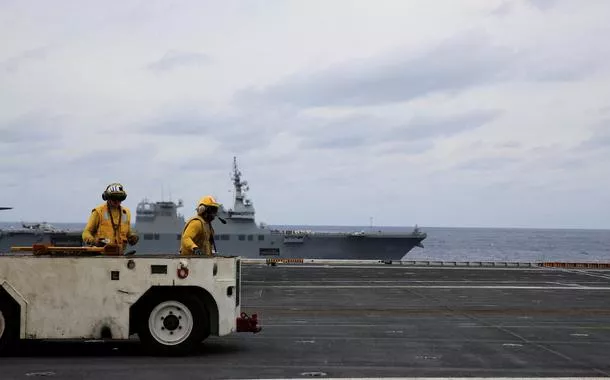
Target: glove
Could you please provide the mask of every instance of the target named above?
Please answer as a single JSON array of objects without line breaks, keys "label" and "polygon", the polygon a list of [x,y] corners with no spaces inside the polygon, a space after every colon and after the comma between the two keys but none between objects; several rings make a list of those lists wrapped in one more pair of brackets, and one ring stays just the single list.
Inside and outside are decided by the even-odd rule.
[{"label": "glove", "polygon": [[108,239],[104,238],[98,238],[97,240],[96,238],[94,245],[98,247],[102,247],[109,243]]},{"label": "glove", "polygon": [[139,236],[137,235],[129,235],[127,239],[129,244],[132,246],[136,244],[139,240]]},{"label": "glove", "polygon": [[91,246],[95,245],[96,241],[94,238],[87,238],[83,240],[83,243],[87,244],[85,245],[89,245]]},{"label": "glove", "polygon": [[202,255],[202,252],[200,248],[194,248],[193,250],[193,254],[196,255]]}]

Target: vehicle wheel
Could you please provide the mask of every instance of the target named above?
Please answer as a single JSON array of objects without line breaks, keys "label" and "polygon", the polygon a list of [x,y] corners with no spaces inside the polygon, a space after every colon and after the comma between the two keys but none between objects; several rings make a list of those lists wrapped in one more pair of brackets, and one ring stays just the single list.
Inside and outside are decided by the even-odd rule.
[{"label": "vehicle wheel", "polygon": [[209,329],[209,323],[207,312],[194,296],[181,294],[168,294],[155,297],[145,308],[139,323],[139,335],[140,339],[147,349],[156,354],[169,355],[181,355],[192,351],[203,339]]},{"label": "vehicle wheel", "polygon": [[209,316],[209,312],[203,300],[197,297],[194,297],[198,304],[200,309],[203,310],[204,318],[205,322],[206,322],[205,326],[203,326],[200,336],[198,338],[200,343],[205,340],[210,336],[211,332],[211,320]]},{"label": "vehicle wheel", "polygon": [[3,354],[15,345],[19,339],[19,323],[18,316],[15,312],[14,308],[9,304],[0,299],[0,354]]}]

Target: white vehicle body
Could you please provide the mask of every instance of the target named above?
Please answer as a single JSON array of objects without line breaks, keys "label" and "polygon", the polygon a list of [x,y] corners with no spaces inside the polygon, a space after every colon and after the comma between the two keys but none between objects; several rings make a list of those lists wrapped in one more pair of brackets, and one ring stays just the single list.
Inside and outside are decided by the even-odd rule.
[{"label": "white vehicle body", "polygon": [[0,256],[0,348],[11,340],[26,339],[126,339],[135,334],[151,348],[167,353],[189,350],[210,335],[223,336],[239,330],[257,332],[256,321],[247,320],[245,324],[240,308],[241,263],[238,257],[123,256],[63,257],[8,254]]}]

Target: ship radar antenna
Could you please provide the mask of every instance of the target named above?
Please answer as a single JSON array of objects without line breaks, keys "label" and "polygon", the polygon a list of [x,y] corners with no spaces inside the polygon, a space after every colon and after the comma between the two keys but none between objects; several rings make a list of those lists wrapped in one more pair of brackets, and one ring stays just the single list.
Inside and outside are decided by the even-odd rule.
[{"label": "ship radar antenna", "polygon": [[239,169],[238,169],[236,156],[234,156],[233,159],[233,171],[231,179],[232,177],[234,187],[237,194],[241,194],[242,190],[246,190],[248,189],[243,188],[247,186],[247,182],[241,180],[241,176],[242,174]]},{"label": "ship radar antenna", "polygon": [[238,167],[236,155],[233,158],[233,171],[231,175],[233,185],[235,210],[239,208],[238,204],[242,204],[242,203],[246,206],[251,206],[252,204],[250,200],[246,198],[246,192],[249,191],[249,187],[248,182],[242,179],[242,174]]},{"label": "ship radar antenna", "polygon": [[233,167],[232,178],[234,182],[240,182],[241,178],[241,174],[242,174],[239,170],[237,164],[237,160],[235,155],[233,158]]}]

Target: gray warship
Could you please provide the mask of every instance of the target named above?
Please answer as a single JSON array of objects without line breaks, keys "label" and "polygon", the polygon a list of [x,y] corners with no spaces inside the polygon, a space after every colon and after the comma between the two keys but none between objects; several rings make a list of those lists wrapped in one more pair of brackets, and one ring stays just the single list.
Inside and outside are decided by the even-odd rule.
[{"label": "gray warship", "polygon": [[[415,247],[423,247],[422,241],[426,238],[426,233],[420,232],[416,226],[412,232],[402,233],[390,233],[378,231],[330,232],[322,232],[307,230],[282,230],[270,228],[263,223],[257,224],[253,202],[245,195],[249,189],[247,181],[242,180],[242,174],[237,165],[237,158],[234,157],[231,177],[234,190],[234,200],[233,207],[228,209],[221,205],[217,219],[213,222],[216,248],[220,254],[236,254],[250,258],[293,258],[316,259],[354,259],[399,260]],[[137,252],[161,252],[168,249],[177,250],[186,218],[178,213],[178,208],[183,207],[183,202],[150,202],[145,199],[137,205],[135,226],[140,236]]]},{"label": "gray warship", "polygon": [[[22,223],[21,227],[12,227],[0,229],[0,253],[10,252],[10,246],[26,246],[38,243],[44,243],[57,245],[78,246],[82,245],[81,231],[75,231],[67,229],[60,229],[46,222],[30,224]],[[4,207],[0,210],[7,210],[12,208]]]},{"label": "gray warship", "polygon": [[[423,247],[422,241],[428,236],[416,227],[412,232],[392,233],[379,231],[325,232],[306,230],[290,230],[269,228],[265,223],[256,224],[254,204],[245,194],[249,189],[246,181],[242,180],[242,174],[234,157],[231,178],[234,189],[234,201],[232,209],[221,206],[217,218],[213,223],[215,232],[214,241],[217,253],[224,255],[238,255],[249,258],[345,259],[376,260],[399,260],[415,247]],[[163,201],[150,202],[147,198],[137,204],[135,215],[135,229],[140,237],[138,244],[132,248],[139,254],[178,252],[181,235],[185,222],[185,217],[179,213],[178,209],[184,206],[183,202]],[[0,231],[0,252],[7,252],[12,245],[30,245],[36,243],[50,243],[58,245],[82,246],[81,231],[70,231],[54,229],[50,226]]]}]

